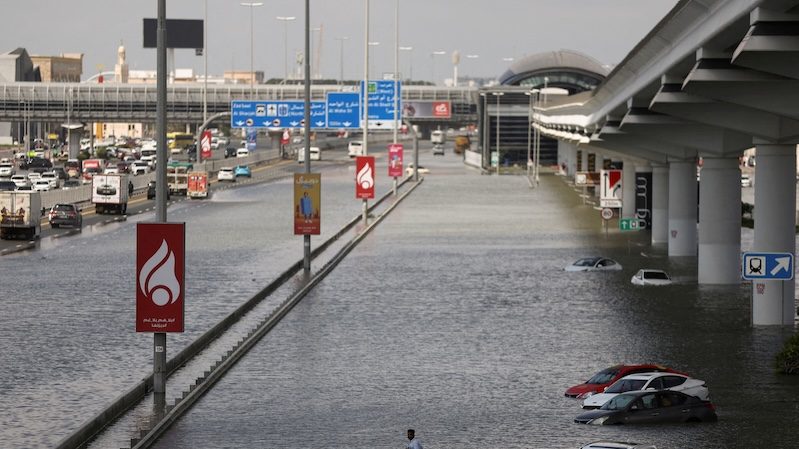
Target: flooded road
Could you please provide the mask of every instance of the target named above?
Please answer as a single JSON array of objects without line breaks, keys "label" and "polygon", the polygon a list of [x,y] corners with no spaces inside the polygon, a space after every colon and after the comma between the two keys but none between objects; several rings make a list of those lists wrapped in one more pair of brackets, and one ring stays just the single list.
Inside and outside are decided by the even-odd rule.
[{"label": "flooded road", "polygon": [[[697,287],[695,258],[664,258],[665,248],[649,248],[647,234],[602,233],[598,211],[581,205],[577,194],[559,178],[546,175],[538,192],[529,190],[523,177],[481,176],[449,154],[442,160],[422,159],[431,170],[424,183],[372,234],[159,442],[158,448],[229,447],[325,447],[396,448],[405,445],[404,430],[413,426],[426,448],[576,448],[601,438],[655,444],[660,448],[793,448],[799,438],[799,378],[775,375],[772,360],[793,328],[750,327],[750,287]],[[706,381],[720,420],[711,424],[601,427],[575,424],[572,419],[581,412],[578,401],[564,397],[564,389],[615,363],[661,363]],[[619,260],[625,270],[613,273],[565,273],[561,268],[582,256],[603,255]],[[659,288],[632,287],[630,277],[642,267],[667,269],[678,284]],[[751,247],[751,229],[742,231],[743,248]]]}]

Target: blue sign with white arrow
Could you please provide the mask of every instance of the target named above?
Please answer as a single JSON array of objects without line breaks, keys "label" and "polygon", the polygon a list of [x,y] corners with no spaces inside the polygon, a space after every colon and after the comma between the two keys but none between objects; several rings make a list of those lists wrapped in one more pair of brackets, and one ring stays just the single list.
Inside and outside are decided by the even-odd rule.
[{"label": "blue sign with white arrow", "polygon": [[[395,110],[395,95],[396,97],[396,106],[398,110],[398,121],[402,119],[400,112],[402,110],[401,93],[401,82],[390,80],[376,80],[368,82],[368,120],[370,129],[393,129]],[[362,97],[364,90],[364,84],[362,80],[360,85]]]},{"label": "blue sign with white arrow", "polygon": [[[231,127],[236,128],[299,128],[303,126],[305,109],[304,101],[260,101],[234,100],[231,104]],[[326,104],[322,101],[311,101],[311,128],[326,128]]]},{"label": "blue sign with white arrow", "polygon": [[748,252],[743,254],[742,263],[742,275],[745,280],[791,280],[794,276],[794,255],[791,253]]},{"label": "blue sign with white arrow", "polygon": [[327,95],[327,128],[356,129],[361,128],[361,123],[360,94],[356,92],[329,92]]}]

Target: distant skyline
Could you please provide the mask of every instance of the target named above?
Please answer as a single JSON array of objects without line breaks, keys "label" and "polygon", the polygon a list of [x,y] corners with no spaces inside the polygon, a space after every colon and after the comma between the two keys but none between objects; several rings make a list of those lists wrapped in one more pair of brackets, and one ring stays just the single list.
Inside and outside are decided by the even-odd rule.
[{"label": "distant skyline", "polygon": [[[413,79],[431,80],[434,72],[438,83],[452,76],[451,53],[456,50],[460,51],[459,77],[497,77],[512,63],[506,59],[559,49],[570,49],[582,52],[607,65],[617,64],[654,26],[676,4],[677,0],[503,0],[491,2],[480,0],[400,0],[400,46],[411,46],[414,50],[400,52],[399,70],[404,78],[408,76],[412,57]],[[102,70],[113,70],[120,41],[125,45],[130,70],[154,70],[156,65],[155,50],[142,48],[142,18],[156,18],[157,0],[118,1],[98,0],[28,0],[7,5],[4,11],[4,25],[0,30],[1,53],[23,46],[32,54],[84,53],[83,80]],[[364,0],[311,0],[311,28],[322,28],[321,74],[323,78],[339,78],[339,37],[350,37],[344,44],[344,77],[357,80],[363,77]],[[284,77],[284,24],[288,27],[289,72],[293,71],[296,52],[303,49],[304,2],[299,0],[263,0],[264,6],[254,8],[255,70],[264,70],[266,78]],[[208,60],[210,76],[221,76],[224,70],[250,70],[250,9],[232,0],[208,0]],[[380,43],[370,47],[370,69],[374,79],[394,70],[394,0],[371,0],[370,41]],[[203,0],[167,0],[167,18],[203,19]],[[176,68],[191,68],[200,76],[203,72],[203,58],[195,55],[193,50],[176,50]],[[296,16],[296,21],[282,23],[275,16]],[[312,33],[313,49],[317,47],[318,33]],[[444,55],[431,56],[434,51],[445,51]]]}]

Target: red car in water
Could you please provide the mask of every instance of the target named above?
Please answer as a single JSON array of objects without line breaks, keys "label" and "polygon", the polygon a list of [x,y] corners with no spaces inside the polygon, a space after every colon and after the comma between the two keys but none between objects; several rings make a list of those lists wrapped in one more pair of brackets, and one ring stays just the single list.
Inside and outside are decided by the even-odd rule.
[{"label": "red car in water", "polygon": [[685,375],[686,374],[661,365],[653,364],[641,364],[639,365],[616,365],[605,369],[597,373],[584,383],[573,386],[567,389],[565,393],[566,397],[582,398],[589,394],[594,394],[603,392],[606,388],[621,378],[628,375],[633,374],[652,372],[667,372]]}]

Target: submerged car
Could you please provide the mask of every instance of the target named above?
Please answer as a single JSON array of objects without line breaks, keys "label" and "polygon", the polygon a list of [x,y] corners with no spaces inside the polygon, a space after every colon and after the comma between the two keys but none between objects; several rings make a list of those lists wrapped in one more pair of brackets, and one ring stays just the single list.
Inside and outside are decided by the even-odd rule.
[{"label": "submerged car", "polygon": [[566,390],[565,396],[583,399],[589,394],[594,394],[603,392],[605,388],[609,386],[618,380],[628,375],[632,374],[654,372],[664,372],[680,374],[686,374],[664,366],[655,364],[636,364],[634,365],[615,365],[600,371],[594,375],[584,383],[572,386]]},{"label": "submerged car", "polygon": [[656,390],[665,390],[678,391],[698,398],[702,400],[709,400],[709,391],[703,380],[695,379],[684,375],[672,373],[653,372],[653,373],[632,374],[618,380],[603,392],[589,396],[583,402],[582,407],[586,409],[594,409],[599,408],[611,399],[619,394],[631,391]]},{"label": "submerged car", "polygon": [[666,272],[662,270],[652,269],[641,269],[632,277],[631,282],[634,285],[641,285],[645,286],[650,285],[655,286],[672,284],[672,280]]},{"label": "submerged car", "polygon": [[606,402],[600,409],[594,410],[578,415],[575,419],[575,423],[599,425],[628,424],[640,424],[690,422],[712,422],[717,420],[714,405],[708,401],[703,401],[695,397],[680,392],[664,390],[666,391],[640,391],[623,393]]},{"label": "submerged car", "polygon": [[592,257],[590,258],[582,258],[569,265],[564,268],[565,271],[573,272],[586,271],[618,271],[622,270],[622,266],[617,262],[611,259],[600,257]]}]

